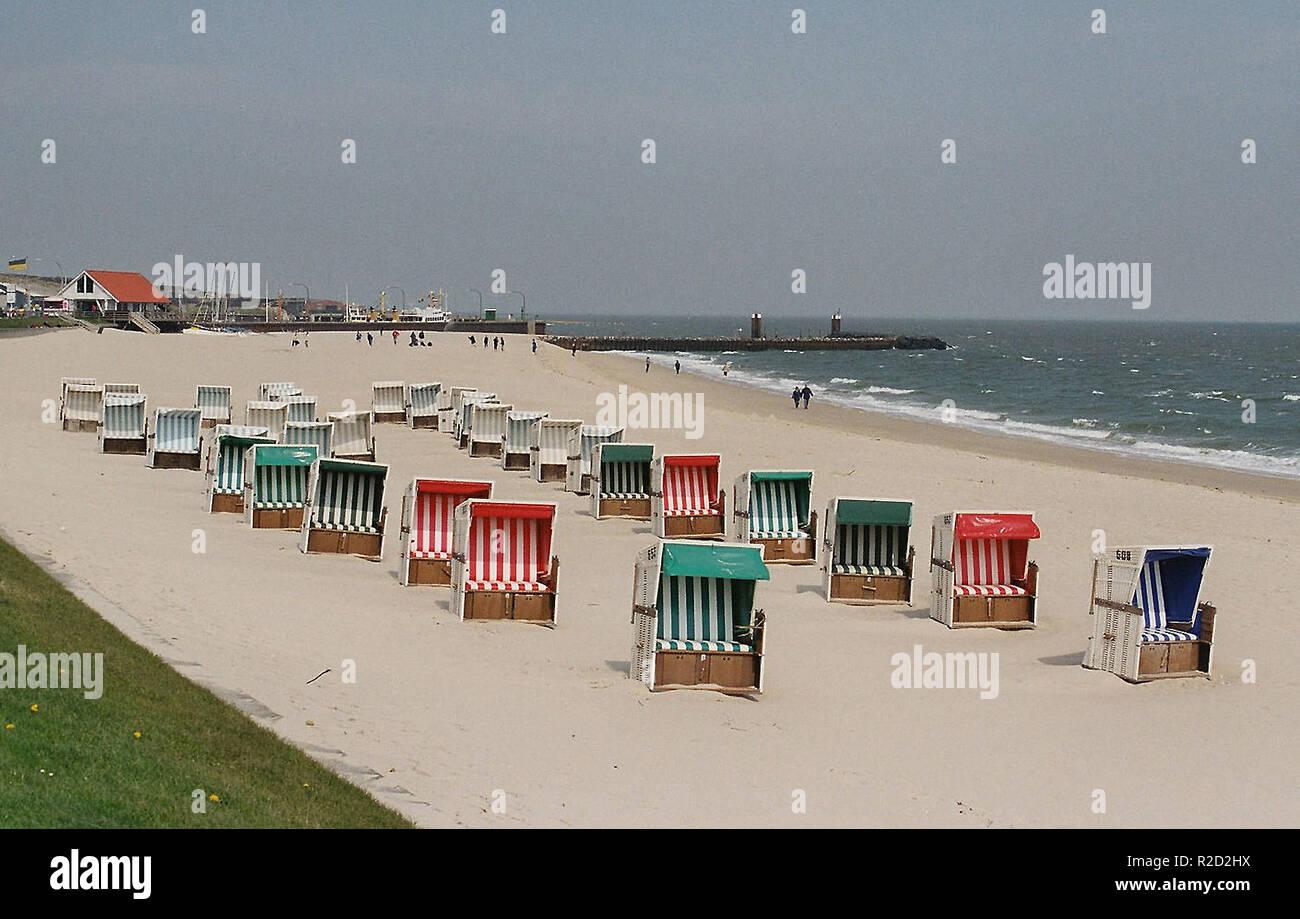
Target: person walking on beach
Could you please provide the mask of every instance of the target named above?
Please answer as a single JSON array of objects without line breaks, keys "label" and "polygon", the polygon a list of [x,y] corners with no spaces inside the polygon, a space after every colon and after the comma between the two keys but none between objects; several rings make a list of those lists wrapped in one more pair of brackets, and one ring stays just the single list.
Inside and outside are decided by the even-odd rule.
[{"label": "person walking on beach", "polygon": [[731,365],[730,361],[723,364],[722,372],[724,377],[728,376]]},{"label": "person walking on beach", "polygon": [[392,329],[392,339],[395,347],[398,343],[399,334],[397,329]]},{"label": "person walking on beach", "polygon": [[571,356],[576,356],[576,345],[574,345],[571,352]]},{"label": "person walking on beach", "polygon": [[366,335],[368,346],[373,346],[373,334],[367,331]]},{"label": "person walking on beach", "polygon": [[651,364],[651,359],[647,356],[646,358],[645,373],[649,372]]},{"label": "person walking on beach", "polygon": [[300,344],[296,333],[295,332],[292,341],[292,347],[296,348]]},{"label": "person walking on beach", "polygon": [[362,335],[361,331],[358,330],[356,333],[356,341],[361,343],[362,339]]},{"label": "person walking on beach", "polygon": [[803,402],[803,409],[808,409],[810,400],[813,393],[806,383],[801,390],[801,394]]},{"label": "person walking on beach", "polygon": [[498,338],[494,336],[492,340],[492,345],[494,353],[498,349]]},{"label": "person walking on beach", "polygon": [[537,343],[535,339],[533,339],[531,345],[532,353],[535,354],[537,353]]},{"label": "person walking on beach", "polygon": [[680,360],[675,360],[675,373],[680,375],[680,369],[681,367]]},{"label": "person walking on beach", "polygon": [[801,389],[796,385],[792,392],[792,398],[794,406],[797,410],[799,408],[801,396]]},{"label": "person walking on beach", "polygon": [[304,340],[303,342],[304,348],[309,348],[309,336],[310,332],[308,330],[304,332]]}]

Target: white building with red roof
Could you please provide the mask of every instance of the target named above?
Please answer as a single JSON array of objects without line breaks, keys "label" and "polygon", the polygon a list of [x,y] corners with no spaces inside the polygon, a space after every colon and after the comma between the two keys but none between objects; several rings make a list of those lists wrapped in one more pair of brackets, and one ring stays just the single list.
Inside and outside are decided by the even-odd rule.
[{"label": "white building with red roof", "polygon": [[157,294],[150,280],[136,272],[111,271],[95,269],[83,271],[64,286],[57,296],[69,303],[72,309],[106,314],[114,312],[144,312],[169,307],[169,298]]}]

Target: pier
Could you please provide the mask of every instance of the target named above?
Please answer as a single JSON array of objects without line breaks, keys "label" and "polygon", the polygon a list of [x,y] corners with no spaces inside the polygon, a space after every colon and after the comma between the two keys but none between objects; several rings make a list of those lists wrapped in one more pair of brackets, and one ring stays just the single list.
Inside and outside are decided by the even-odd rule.
[{"label": "pier", "polygon": [[589,351],[680,352],[707,352],[787,350],[792,351],[859,350],[947,350],[948,344],[939,338],[895,335],[839,335],[822,337],[778,338],[691,338],[587,336],[546,336],[545,341],[568,350]]}]

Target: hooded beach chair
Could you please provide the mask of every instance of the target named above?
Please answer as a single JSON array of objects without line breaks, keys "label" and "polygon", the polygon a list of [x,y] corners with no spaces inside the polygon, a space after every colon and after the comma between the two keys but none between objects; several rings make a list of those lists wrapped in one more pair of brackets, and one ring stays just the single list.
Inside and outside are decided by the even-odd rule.
[{"label": "hooded beach chair", "polygon": [[272,382],[268,383],[259,383],[259,390],[258,401],[275,401],[277,396],[284,394],[301,394],[302,390],[291,382]]},{"label": "hooded beach chair", "polygon": [[471,499],[463,501],[454,511],[452,573],[452,609],[460,619],[515,619],[555,624],[558,559],[551,554],[556,505],[552,503],[532,503]]},{"label": "hooded beach chair", "polygon": [[931,617],[952,628],[963,627],[1036,628],[1039,567],[1028,558],[1030,540],[1039,538],[1040,532],[1031,512],[950,512],[933,518],[931,551]]},{"label": "hooded beach chair", "polygon": [[[388,470],[386,465],[360,461],[318,458],[311,466],[308,481],[308,504],[304,514],[300,547],[303,552],[351,554],[378,561],[381,557],[387,510],[383,503],[385,482]],[[369,414],[359,415],[369,421]]]},{"label": "hooded beach chair", "polygon": [[318,457],[316,447],[308,445],[255,444],[247,450],[244,457],[244,504],[245,520],[252,529],[263,528],[297,530],[302,529],[308,490],[308,480],[312,465]]},{"label": "hooded beach chair", "polygon": [[438,398],[441,392],[441,382],[427,382],[425,383],[411,383],[407,388],[406,401],[407,423],[412,428],[438,429]]},{"label": "hooded beach chair", "polygon": [[104,396],[104,387],[93,381],[88,382],[68,382],[63,385],[63,398],[61,416],[63,430],[72,432],[95,433],[98,429],[102,415]]},{"label": "hooded beach chair", "polygon": [[829,503],[823,525],[822,555],[823,583],[827,601],[852,604],[911,603],[915,549],[909,544],[913,510],[911,501],[877,498],[834,497]]},{"label": "hooded beach chair", "polygon": [[472,387],[451,387],[440,390],[437,398],[438,420],[437,429],[442,432],[454,436],[455,419],[460,410],[460,401],[462,393],[475,391]]},{"label": "hooded beach chair", "polygon": [[285,404],[287,409],[286,423],[316,422],[317,397],[309,395],[288,395],[279,400]]},{"label": "hooded beach chair", "polygon": [[651,519],[651,472],[654,450],[653,444],[596,443],[591,466],[590,488],[591,512],[596,519],[616,517],[644,520]]},{"label": "hooded beach chair", "polygon": [[146,424],[146,396],[135,393],[105,393],[103,400],[103,421],[99,431],[99,444],[101,453],[144,455],[147,451]]},{"label": "hooded beach chair", "polygon": [[137,383],[105,383],[104,388],[105,397],[111,394],[140,394],[140,385]]},{"label": "hooded beach chair", "polygon": [[315,446],[320,457],[332,457],[334,423],[330,421],[308,421],[300,422],[290,421],[286,423],[283,443],[287,445],[308,445]]},{"label": "hooded beach chair", "polygon": [[493,482],[485,481],[415,478],[404,495],[402,512],[400,581],[403,586],[420,585],[451,585],[454,509],[469,498],[492,498]]},{"label": "hooded beach chair", "polygon": [[816,534],[817,514],[810,508],[814,473],[808,470],[789,471],[751,470],[736,478],[733,493],[733,511],[736,537],[739,542],[763,544],[765,563],[812,564],[816,561]]},{"label": "hooded beach chair", "polygon": [[206,439],[205,462],[205,502],[210,513],[245,513],[244,481],[245,453],[253,445],[274,443],[265,428],[222,424],[215,427]]},{"label": "hooded beach chair", "polygon": [[153,430],[148,433],[148,449],[145,462],[152,468],[177,468],[197,470],[201,468],[200,440],[201,430],[201,415],[199,409],[159,408],[154,413]]},{"label": "hooded beach chair", "polygon": [[530,471],[532,478],[540,482],[565,481],[567,476],[569,439],[582,427],[582,420],[570,420],[546,418],[532,423],[530,430]]},{"label": "hooded beach chair", "polygon": [[333,454],[334,458],[374,462],[376,458],[375,442],[371,430],[371,420],[369,414],[364,412],[340,412],[328,414],[328,418],[333,424]]},{"label": "hooded beach chair", "polygon": [[371,415],[374,423],[407,423],[406,402],[406,387],[403,381],[381,381],[372,383],[372,404]]},{"label": "hooded beach chair", "polygon": [[534,422],[549,417],[547,412],[510,410],[507,415],[505,431],[502,437],[500,464],[504,470],[529,470],[530,464],[531,430]]},{"label": "hooded beach chair", "polygon": [[652,464],[652,524],[655,535],[661,538],[705,538],[720,539],[725,536],[725,492],[719,488],[720,456],[716,454],[682,454],[658,456]]},{"label": "hooded beach chair", "polygon": [[468,451],[470,456],[486,456],[496,458],[500,457],[507,428],[508,414],[513,409],[512,405],[493,402],[470,405],[470,419],[468,431]]},{"label": "hooded beach chair", "polygon": [[463,450],[469,447],[469,436],[473,407],[479,404],[495,404],[498,400],[496,394],[476,391],[461,394],[461,409],[455,420],[456,428],[455,433],[458,448]]},{"label": "hooded beach chair", "polygon": [[1113,548],[1094,559],[1091,613],[1092,629],[1083,666],[1113,673],[1133,683],[1169,677],[1210,677],[1215,606],[1200,600],[1204,572],[1211,556],[1211,546],[1183,547],[1128,546]]},{"label": "hooded beach chair", "polygon": [[248,426],[267,428],[269,435],[278,442],[282,442],[288,418],[288,403],[280,401],[267,400],[263,401],[249,401],[246,406],[245,423]]},{"label": "hooded beach chair", "polygon": [[[65,420],[68,401],[68,391],[70,386],[74,384],[82,386],[95,386],[97,382],[96,378],[73,377],[60,377],[60,394],[58,404],[59,420],[62,425]],[[70,429],[64,424],[64,430]]]},{"label": "hooded beach chair", "polygon": [[220,385],[199,385],[196,389],[195,407],[201,411],[202,427],[214,427],[219,424],[230,424],[232,420],[232,406],[231,387]]},{"label": "hooded beach chair", "polygon": [[584,424],[575,432],[570,434],[566,455],[566,469],[565,490],[579,494],[588,494],[591,486],[592,462],[596,445],[604,443],[617,443],[622,441],[624,430],[620,427]]},{"label": "hooded beach chair", "polygon": [[754,606],[757,583],[769,579],[761,545],[663,541],[637,553],[632,617],[634,638],[628,677],[644,682],[650,689],[701,688],[736,694],[762,693],[764,678],[765,614]]}]

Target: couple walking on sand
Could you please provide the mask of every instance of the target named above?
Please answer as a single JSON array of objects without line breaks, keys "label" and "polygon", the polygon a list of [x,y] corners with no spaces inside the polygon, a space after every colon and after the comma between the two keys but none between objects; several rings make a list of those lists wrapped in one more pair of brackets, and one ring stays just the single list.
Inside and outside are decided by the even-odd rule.
[{"label": "couple walking on sand", "polygon": [[812,391],[806,383],[802,388],[795,387],[792,392],[792,401],[796,409],[800,407],[800,402],[802,399],[802,406],[805,410],[809,407],[809,403],[812,396]]}]

